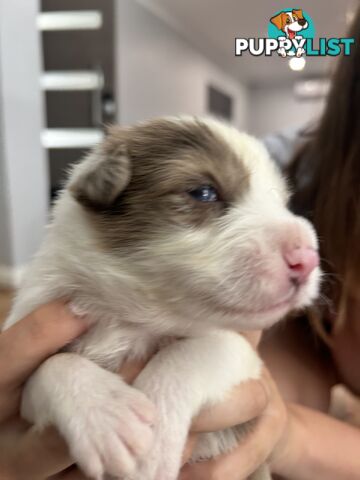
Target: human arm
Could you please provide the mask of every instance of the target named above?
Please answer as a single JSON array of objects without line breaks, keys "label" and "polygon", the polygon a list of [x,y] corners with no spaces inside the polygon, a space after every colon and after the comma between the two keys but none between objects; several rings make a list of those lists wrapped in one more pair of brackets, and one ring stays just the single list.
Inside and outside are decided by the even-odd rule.
[{"label": "human arm", "polygon": [[286,430],[274,453],[272,464],[272,470],[276,473],[292,480],[339,480],[358,480],[360,470],[360,458],[359,454],[360,440],[360,430],[318,411],[296,404],[288,404],[288,422]]}]

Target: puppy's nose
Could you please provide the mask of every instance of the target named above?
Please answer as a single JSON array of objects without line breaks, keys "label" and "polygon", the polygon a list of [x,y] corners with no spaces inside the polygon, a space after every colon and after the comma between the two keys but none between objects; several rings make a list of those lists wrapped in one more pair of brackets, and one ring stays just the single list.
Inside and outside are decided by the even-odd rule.
[{"label": "puppy's nose", "polygon": [[288,266],[290,274],[290,278],[297,284],[302,284],[306,282],[308,278],[311,273],[319,264],[319,256],[317,251],[312,248],[306,247],[299,247],[286,250],[283,253],[284,258]]},{"label": "puppy's nose", "polygon": [[306,23],[306,19],[302,18],[297,20],[299,21],[298,22],[300,26],[304,26]]}]

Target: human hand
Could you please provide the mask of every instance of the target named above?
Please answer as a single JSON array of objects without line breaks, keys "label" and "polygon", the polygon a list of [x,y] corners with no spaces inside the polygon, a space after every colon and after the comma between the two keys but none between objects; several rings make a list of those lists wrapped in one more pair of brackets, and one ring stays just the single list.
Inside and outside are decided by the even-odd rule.
[{"label": "human hand", "polygon": [[53,428],[48,428],[40,433],[18,417],[22,387],[25,381],[42,362],[72,340],[86,331],[87,327],[86,321],[72,314],[64,304],[59,302],[55,302],[39,308],[22,320],[0,334],[0,478],[5,480],[42,480],[70,466],[73,462],[69,455],[65,443]]},{"label": "human hand", "polygon": [[186,451],[185,462],[191,455],[191,448],[196,442],[196,433],[221,430],[257,418],[254,430],[248,434],[242,443],[236,449],[229,453],[212,460],[195,464],[187,464],[182,469],[179,480],[238,480],[248,478],[257,468],[275,455],[279,455],[287,426],[287,409],[268,371],[265,367],[260,381],[249,381],[236,387],[226,401],[209,409],[205,409],[194,421],[192,430],[195,435],[191,437],[191,442]]}]

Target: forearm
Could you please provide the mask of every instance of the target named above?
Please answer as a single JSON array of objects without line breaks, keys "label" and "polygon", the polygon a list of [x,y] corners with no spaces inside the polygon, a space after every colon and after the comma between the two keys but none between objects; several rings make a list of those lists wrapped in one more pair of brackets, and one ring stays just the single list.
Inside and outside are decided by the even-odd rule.
[{"label": "forearm", "polygon": [[319,412],[296,404],[289,404],[289,425],[288,434],[284,442],[284,448],[282,453],[273,464],[273,472],[291,480],[339,480],[358,480],[360,470],[360,458],[359,454],[360,442],[360,430]]}]

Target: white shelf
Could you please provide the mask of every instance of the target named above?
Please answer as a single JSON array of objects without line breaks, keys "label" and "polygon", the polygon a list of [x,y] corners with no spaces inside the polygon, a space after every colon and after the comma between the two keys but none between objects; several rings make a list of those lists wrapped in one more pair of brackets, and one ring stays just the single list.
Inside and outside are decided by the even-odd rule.
[{"label": "white shelf", "polygon": [[86,90],[100,90],[103,88],[104,80],[102,72],[91,71],[49,71],[42,74],[40,81],[42,89],[46,91],[63,91]]},{"label": "white shelf", "polygon": [[95,10],[83,10],[77,11],[65,11],[43,12],[38,15],[37,22],[38,29],[42,31],[51,31],[74,30],[90,30],[102,28],[102,12]]},{"label": "white shelf", "polygon": [[64,149],[69,148],[89,148],[99,143],[103,139],[104,135],[103,131],[101,129],[81,128],[50,128],[42,131],[41,136],[41,141],[44,148]]}]

